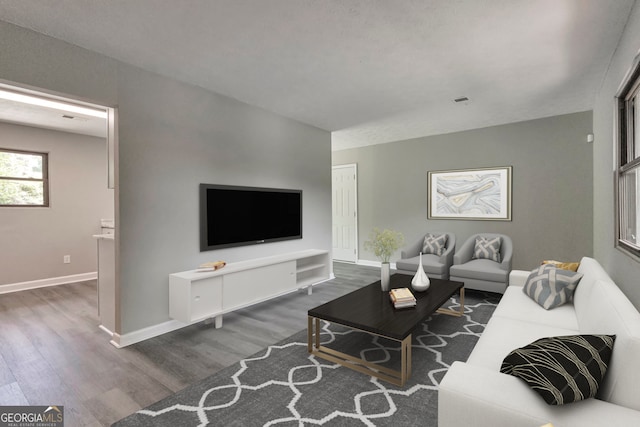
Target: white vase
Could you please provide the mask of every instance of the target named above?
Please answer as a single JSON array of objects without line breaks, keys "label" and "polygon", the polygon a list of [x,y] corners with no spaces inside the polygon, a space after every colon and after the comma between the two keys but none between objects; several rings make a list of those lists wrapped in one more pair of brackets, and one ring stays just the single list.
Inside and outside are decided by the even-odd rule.
[{"label": "white vase", "polygon": [[412,287],[415,291],[420,292],[426,291],[430,285],[430,281],[428,277],[424,271],[422,263],[422,253],[420,253],[419,265],[416,273],[411,281]]},{"label": "white vase", "polygon": [[381,265],[381,290],[384,291],[389,291],[390,287],[390,263],[384,261]]}]

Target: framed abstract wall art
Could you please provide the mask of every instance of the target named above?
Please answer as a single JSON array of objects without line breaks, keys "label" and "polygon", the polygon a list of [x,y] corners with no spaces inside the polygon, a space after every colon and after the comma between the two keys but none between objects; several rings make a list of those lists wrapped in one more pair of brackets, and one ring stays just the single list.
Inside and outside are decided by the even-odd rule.
[{"label": "framed abstract wall art", "polygon": [[472,169],[458,170],[432,171],[428,172],[428,219],[496,220],[511,221],[512,166],[503,167]]}]

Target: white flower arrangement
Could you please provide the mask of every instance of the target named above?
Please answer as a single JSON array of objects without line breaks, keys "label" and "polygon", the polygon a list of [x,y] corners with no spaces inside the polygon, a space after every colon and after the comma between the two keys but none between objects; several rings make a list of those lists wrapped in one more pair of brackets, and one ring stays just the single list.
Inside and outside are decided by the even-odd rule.
[{"label": "white flower arrangement", "polygon": [[385,229],[381,231],[378,228],[374,228],[370,234],[370,240],[364,242],[364,248],[367,250],[371,250],[377,257],[381,259],[382,263],[389,263],[391,255],[404,244],[404,236],[399,232],[393,230]]}]

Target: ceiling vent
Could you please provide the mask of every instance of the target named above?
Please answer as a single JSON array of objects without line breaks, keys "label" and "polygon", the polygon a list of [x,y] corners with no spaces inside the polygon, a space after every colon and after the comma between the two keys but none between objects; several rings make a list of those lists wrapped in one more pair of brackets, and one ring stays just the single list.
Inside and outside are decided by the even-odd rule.
[{"label": "ceiling vent", "polygon": [[469,98],[467,97],[461,97],[454,99],[454,102],[459,103],[465,103],[469,102]]},{"label": "ceiling vent", "polygon": [[65,114],[61,116],[62,118],[75,121],[76,122],[89,122],[90,120],[90,118],[79,116],[74,116]]}]

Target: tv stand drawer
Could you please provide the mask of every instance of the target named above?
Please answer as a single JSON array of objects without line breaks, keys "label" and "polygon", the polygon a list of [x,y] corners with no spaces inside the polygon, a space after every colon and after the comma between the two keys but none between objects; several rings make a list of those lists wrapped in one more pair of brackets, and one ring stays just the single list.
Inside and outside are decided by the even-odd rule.
[{"label": "tv stand drawer", "polygon": [[223,295],[223,306],[226,310],[235,309],[266,300],[273,297],[292,290],[296,288],[296,264],[294,260],[288,262],[252,269],[230,274],[224,276]]}]

